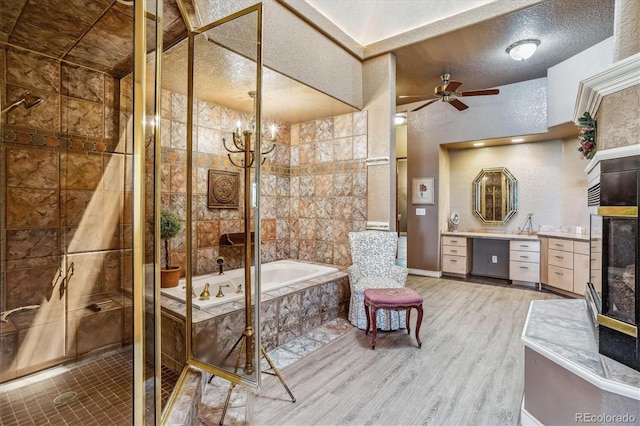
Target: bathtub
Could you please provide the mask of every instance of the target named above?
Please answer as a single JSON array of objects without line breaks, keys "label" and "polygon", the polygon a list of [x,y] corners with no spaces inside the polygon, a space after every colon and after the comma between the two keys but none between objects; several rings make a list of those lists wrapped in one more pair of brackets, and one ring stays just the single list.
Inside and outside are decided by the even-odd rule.
[{"label": "bathtub", "polygon": [[[244,299],[245,286],[244,281],[244,269],[226,270],[222,276],[216,273],[192,277],[193,292],[198,296],[203,292],[206,283],[209,283],[210,298],[206,300],[201,300],[197,297],[192,297],[192,306],[202,309],[239,299]],[[338,268],[291,260],[282,260],[263,264],[261,268],[261,291],[263,292],[305,281],[324,275],[338,271]],[[185,303],[186,279],[181,278],[177,287],[160,289],[162,294]],[[223,288],[224,297],[216,297],[220,285],[229,285]],[[241,292],[236,291],[241,286]],[[252,266],[252,275],[254,269]]]}]

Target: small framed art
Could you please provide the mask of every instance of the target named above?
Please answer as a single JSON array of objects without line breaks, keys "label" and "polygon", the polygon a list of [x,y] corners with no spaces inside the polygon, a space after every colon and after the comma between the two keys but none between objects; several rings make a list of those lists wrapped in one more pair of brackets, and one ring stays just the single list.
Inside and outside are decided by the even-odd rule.
[{"label": "small framed art", "polygon": [[435,200],[434,195],[434,187],[435,177],[423,177],[421,178],[412,178],[412,204],[421,205],[433,205]]}]

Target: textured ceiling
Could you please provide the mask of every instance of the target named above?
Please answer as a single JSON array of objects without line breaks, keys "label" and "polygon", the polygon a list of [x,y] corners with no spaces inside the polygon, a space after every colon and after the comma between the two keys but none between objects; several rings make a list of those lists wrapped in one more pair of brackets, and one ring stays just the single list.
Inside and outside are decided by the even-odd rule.
[{"label": "textured ceiling", "polygon": [[[194,94],[196,98],[222,105],[250,114],[253,107],[252,99],[247,95],[249,91],[255,90],[255,63],[244,56],[237,54],[202,36],[198,36],[195,43],[194,82]],[[270,121],[279,121],[287,123],[299,123],[325,117],[334,116],[357,110],[318,91],[269,69],[265,68],[263,72],[263,116]],[[187,45],[186,40],[169,49],[163,58],[163,88],[182,94],[187,94]]]},{"label": "textured ceiling", "polygon": [[[433,32],[426,39],[417,42],[402,34],[391,37],[388,51],[396,56],[397,84],[396,95],[423,95],[427,100],[440,82],[439,75],[448,70],[454,79],[464,83],[460,90],[476,90],[544,77],[548,68],[611,36],[613,32],[614,0],[548,0],[533,6],[460,28]],[[132,8],[113,0],[0,0],[0,41],[122,77],[130,72],[132,47]],[[429,11],[429,19],[458,13],[471,5],[483,5],[486,1],[457,0],[383,1],[344,0],[336,1],[308,1],[322,13],[322,8],[331,4],[332,12],[348,16],[348,9],[367,3],[366,14],[357,19],[347,19],[347,32],[353,35],[354,29],[363,30],[363,39],[373,40],[385,31],[406,32],[424,19],[406,20],[404,28],[402,19],[393,18],[386,8],[391,2],[398,11],[393,16],[425,15],[425,6]],[[353,109],[332,98],[267,69],[265,73],[265,117],[288,122],[299,122],[346,112]],[[246,96],[247,84],[229,84],[239,77],[239,69],[248,69],[241,56],[218,51],[210,45],[199,50],[212,62],[228,61],[204,79],[209,83],[196,88],[199,97],[250,112],[251,102]],[[186,28],[174,0],[165,0],[164,23],[164,47],[176,44],[186,36]],[[184,55],[178,53],[184,46],[176,46],[176,53],[169,53],[164,60],[165,84],[180,92],[186,92]],[[514,41],[531,37],[542,40],[537,53],[526,62],[515,62],[508,57],[504,49]],[[399,106],[422,98],[396,99]],[[442,28],[441,21],[424,25],[423,28]],[[205,4],[212,0],[193,0]],[[489,4],[499,4],[501,0]]]},{"label": "textured ceiling", "polygon": [[[550,0],[531,7],[431,38],[422,42],[409,45],[394,50],[397,62],[397,80],[396,95],[432,95],[434,87],[441,84],[439,75],[448,70],[454,79],[465,83],[459,90],[484,89],[544,77],[549,68],[613,35],[614,0]],[[530,59],[520,62],[512,60],[506,52],[506,47],[517,40],[532,38],[542,41],[537,51]],[[412,102],[417,99],[398,99],[398,104]]]}]

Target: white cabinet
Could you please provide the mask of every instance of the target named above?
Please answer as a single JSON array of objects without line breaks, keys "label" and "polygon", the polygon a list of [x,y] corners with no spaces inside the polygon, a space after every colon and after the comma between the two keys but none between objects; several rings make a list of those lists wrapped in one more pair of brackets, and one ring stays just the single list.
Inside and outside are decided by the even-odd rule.
[{"label": "white cabinet", "polygon": [[589,273],[589,242],[574,242],[573,268],[574,272],[574,277],[573,292],[580,295],[584,295],[587,288],[587,284],[590,278]]},{"label": "white cabinet", "polygon": [[509,279],[513,281],[519,281],[532,282],[536,283],[540,282],[540,241],[533,241],[511,240],[509,257],[510,261],[509,268]]},{"label": "white cabinet", "polygon": [[442,236],[441,240],[442,244],[442,271],[444,274],[465,275],[469,273],[470,269],[471,251],[472,245],[471,240],[464,237]]},{"label": "white cabinet", "polygon": [[590,247],[588,242],[584,241],[553,238],[548,238],[546,244],[542,245],[546,247],[546,253],[541,257],[546,258],[546,280],[543,275],[543,283],[561,290],[577,294],[583,296],[587,287],[587,283],[590,279],[589,273]]}]

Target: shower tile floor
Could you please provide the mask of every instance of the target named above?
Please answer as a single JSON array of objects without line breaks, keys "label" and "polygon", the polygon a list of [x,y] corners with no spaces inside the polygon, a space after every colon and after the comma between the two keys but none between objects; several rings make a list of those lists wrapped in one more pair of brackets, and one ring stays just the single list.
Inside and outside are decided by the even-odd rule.
[{"label": "shower tile floor", "polygon": [[[337,318],[318,327],[303,335],[268,352],[269,357],[277,369],[280,370],[308,355],[316,350],[353,330],[353,326],[345,318]],[[218,425],[219,423],[229,387],[229,382],[216,376],[206,387],[199,408],[198,426]],[[247,415],[247,407],[250,403],[248,397],[250,392],[241,386],[235,386],[225,418],[224,425],[241,425],[252,424]],[[285,400],[289,398],[283,386],[279,397]],[[261,364],[261,369],[266,371],[269,367],[264,358]],[[286,372],[283,376],[286,383]]]},{"label": "shower tile floor", "polygon": [[[80,362],[72,366],[62,366],[13,382],[0,385],[0,426],[47,425],[131,425],[132,382],[132,363],[131,350],[126,349],[97,358]],[[349,332],[353,327],[346,319],[337,318],[267,353],[276,367],[281,369]],[[200,408],[199,425],[218,424],[230,382],[216,377],[206,388]],[[247,390],[238,385],[233,392],[225,424],[246,424]],[[180,374],[162,367],[162,405],[166,402]],[[262,370],[268,369],[267,361],[262,359]],[[283,398],[287,397],[286,391],[282,388]]]},{"label": "shower tile floor", "polygon": [[[75,365],[58,367],[42,373],[0,386],[0,424],[5,426],[46,425],[130,425],[132,421],[132,356],[129,348],[94,359],[79,362]],[[166,402],[178,378],[178,374],[162,367],[162,405]],[[147,377],[152,374],[149,368]]]}]

